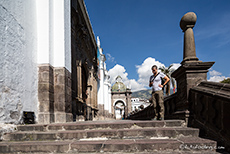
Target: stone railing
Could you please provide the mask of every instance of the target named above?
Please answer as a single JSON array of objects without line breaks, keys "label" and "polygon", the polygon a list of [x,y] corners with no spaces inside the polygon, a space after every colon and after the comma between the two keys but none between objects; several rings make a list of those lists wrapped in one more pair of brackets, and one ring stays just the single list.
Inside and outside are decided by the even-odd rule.
[{"label": "stone railing", "polygon": [[202,82],[197,86],[195,87],[190,89],[189,100],[190,108],[190,112],[189,125],[193,127],[196,127],[200,129],[200,135],[206,137],[210,138],[217,141],[219,145],[224,146],[224,147],[226,151],[230,151],[230,84],[225,84],[213,82],[209,82],[205,81],[206,82]]},{"label": "stone railing", "polygon": [[[199,85],[194,87],[190,89],[189,94],[189,107],[187,112],[178,110],[178,98],[176,93],[164,98],[165,112],[165,119],[182,119],[188,122],[188,126],[199,128],[200,130],[200,136],[205,137],[218,141],[218,144],[224,147],[226,151],[230,151],[230,84],[225,84],[213,82],[203,81]],[[142,110],[130,115],[128,119],[137,120],[149,120],[154,118],[154,112],[153,106],[150,105]]]},{"label": "stone railing", "polygon": [[177,102],[178,102],[177,93],[176,93],[174,94],[173,94],[164,98],[165,114],[165,119],[180,119],[185,120],[184,118],[185,116],[183,115],[187,114],[183,111],[181,111],[178,109]]},{"label": "stone railing", "polygon": [[154,110],[153,106],[149,105],[149,106],[137,112],[133,113],[127,116],[129,117],[126,118],[133,120],[150,120],[154,118],[155,116]]},{"label": "stone railing", "polygon": [[[175,94],[177,93],[173,94],[164,98],[165,112],[165,119],[179,119],[176,116],[172,117],[172,116],[176,111],[176,100],[177,102],[176,98],[177,94]],[[154,110],[153,106],[149,105],[149,106],[137,112],[130,114],[131,115],[127,118],[134,120],[150,120],[154,118],[155,116]]]}]

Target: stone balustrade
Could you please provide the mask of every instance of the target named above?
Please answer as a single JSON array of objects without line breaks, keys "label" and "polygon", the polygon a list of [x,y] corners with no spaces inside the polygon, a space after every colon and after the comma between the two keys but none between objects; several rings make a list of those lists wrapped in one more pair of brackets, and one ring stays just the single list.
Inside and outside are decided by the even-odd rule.
[{"label": "stone balustrade", "polygon": [[225,149],[226,151],[230,151],[230,110],[229,112],[230,106],[230,84],[226,84],[214,82],[210,82],[204,81],[206,82],[202,82],[197,86],[191,89],[190,90],[189,98],[190,108],[190,113],[189,124],[190,126],[200,128],[200,135],[206,137],[210,138],[219,142],[217,143],[221,145],[226,148]]},{"label": "stone balustrade", "polygon": [[[189,107],[187,112],[185,112],[178,107],[178,94],[176,93],[171,95],[164,98],[165,112],[165,119],[181,119],[186,120],[188,126],[195,127],[200,129],[200,136],[208,138],[218,141],[218,144],[225,148],[226,151],[230,151],[230,110],[229,112],[230,106],[230,84],[226,84],[214,82],[203,81],[199,85],[194,87],[189,90],[189,97],[188,101],[189,103]],[[129,118],[133,120],[148,120],[154,118],[154,111],[151,105],[143,109],[130,115]]]},{"label": "stone balustrade", "polygon": [[128,115],[127,119],[136,120],[150,120],[154,118],[155,116],[154,110],[153,106],[149,105],[149,106],[137,112],[134,112],[129,115]]}]

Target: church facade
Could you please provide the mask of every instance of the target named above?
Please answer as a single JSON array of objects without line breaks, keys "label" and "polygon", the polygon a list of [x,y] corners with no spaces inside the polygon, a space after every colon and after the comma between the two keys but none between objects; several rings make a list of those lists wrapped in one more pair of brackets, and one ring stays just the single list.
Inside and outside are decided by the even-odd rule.
[{"label": "church facade", "polygon": [[128,87],[122,82],[122,80],[121,76],[117,76],[116,81],[116,83],[112,86],[111,93],[112,99],[111,97],[112,108],[112,112],[114,116],[114,118],[119,120],[120,119],[124,119],[128,117],[128,115],[131,111],[131,106],[132,108],[131,101],[131,95],[132,93],[130,88],[126,88]]},{"label": "church facade", "polygon": [[83,0],[41,0],[37,1],[25,0],[11,0],[0,2],[0,18],[1,22],[0,31],[1,35],[0,50],[1,55],[0,64],[0,122],[11,123],[21,123],[26,113],[32,113],[34,119],[36,123],[69,122],[74,120],[78,120],[82,117],[86,120],[92,120],[94,114],[98,111],[97,100],[97,48],[96,41],[86,9],[85,5]]}]

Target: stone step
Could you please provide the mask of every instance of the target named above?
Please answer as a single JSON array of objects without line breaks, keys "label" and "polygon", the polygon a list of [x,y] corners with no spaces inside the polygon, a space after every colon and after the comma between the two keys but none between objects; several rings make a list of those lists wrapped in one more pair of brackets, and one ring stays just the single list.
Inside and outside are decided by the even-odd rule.
[{"label": "stone step", "polygon": [[[218,152],[206,151],[199,152],[189,151],[155,151],[153,152],[92,152],[88,153],[87,151],[87,153],[83,152],[71,152],[71,154],[103,154],[101,153],[106,154],[127,154],[125,153],[130,154],[219,154]],[[37,152],[33,152],[33,154],[49,154],[51,153]],[[32,154],[29,152],[30,153],[21,152],[17,152],[17,154]],[[52,152],[52,154],[64,154],[62,153],[56,153]],[[13,154],[11,153],[3,153],[6,154]]]},{"label": "stone step", "polygon": [[85,130],[74,130],[60,131],[38,132],[33,131],[29,132],[25,132],[25,131],[10,133],[3,136],[4,140],[15,141],[33,141],[40,140],[38,141],[47,140],[77,140],[91,138],[97,138],[118,139],[129,139],[160,138],[177,138],[182,136],[193,137],[198,137],[199,133],[198,129],[191,128],[175,127],[161,127],[145,128],[141,128],[137,127],[139,128],[125,129],[107,129]]},{"label": "stone step", "polygon": [[162,154],[172,153],[185,154],[195,153],[199,154],[204,153],[214,154],[215,153],[216,142],[204,139],[198,137],[199,133],[199,129],[190,128],[186,127],[184,121],[180,120],[152,121],[143,121],[122,120],[118,121],[98,121],[82,122],[58,124],[38,125],[26,125],[17,127],[18,131],[4,135],[3,140],[0,144],[0,153],[5,153],[14,154],[12,153],[22,154],[33,153],[44,154],[53,153],[51,154],[66,153],[118,153],[136,153],[157,153],[162,152]]},{"label": "stone step", "polygon": [[148,121],[128,120],[113,120],[111,121],[89,121],[81,122],[58,124],[54,124],[40,125],[36,124],[32,125],[22,125],[17,127],[17,130],[20,131],[51,131],[56,130],[54,131],[69,130],[76,130],[95,129],[106,129],[104,128],[110,129],[108,128],[115,129],[127,128],[138,127],[183,127],[185,126],[185,122],[182,120],[175,120],[155,121]]},{"label": "stone step", "polygon": [[136,139],[124,140],[111,140],[89,141],[73,141],[75,140],[69,141],[34,141],[30,142],[26,141],[22,142],[0,142],[0,153],[21,153],[19,152],[26,153],[96,153],[109,152],[131,153],[150,152],[154,153],[158,151],[164,152],[179,153],[183,152],[184,153],[192,153],[196,152],[203,153],[215,153],[216,142],[210,140],[193,137],[183,137],[176,139],[142,139],[134,140]]}]

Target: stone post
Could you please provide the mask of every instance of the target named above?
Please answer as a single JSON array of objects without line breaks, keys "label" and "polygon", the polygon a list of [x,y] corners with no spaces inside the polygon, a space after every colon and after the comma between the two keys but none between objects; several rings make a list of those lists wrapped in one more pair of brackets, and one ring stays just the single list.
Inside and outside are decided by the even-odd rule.
[{"label": "stone post", "polygon": [[175,71],[172,73],[172,77],[176,78],[178,90],[177,88],[177,96],[176,111],[174,114],[175,117],[181,119],[188,120],[189,114],[189,90],[195,86],[197,86],[200,82],[208,80],[207,79],[207,75],[208,69],[215,63],[213,62],[205,62],[199,61],[199,60],[196,56],[195,44],[193,31],[196,21],[197,18],[195,13],[191,12],[189,12],[183,16],[180,22],[180,26],[184,33],[184,42],[183,61],[181,62],[181,66]]},{"label": "stone post", "polygon": [[71,73],[65,68],[61,67],[59,67],[54,68],[54,107],[55,123],[71,122],[73,121],[72,108],[72,95],[71,86]]},{"label": "stone post", "polygon": [[200,60],[196,57],[195,41],[194,37],[193,28],[195,25],[197,18],[196,14],[192,12],[188,12],[190,13],[185,14],[182,18],[180,22],[180,26],[184,33],[184,44],[183,55],[183,59],[182,64],[186,62],[191,62]]},{"label": "stone post", "polygon": [[76,94],[77,92],[77,100],[81,102],[83,102],[82,97],[82,61],[80,60],[76,60],[77,72],[77,86],[78,84],[76,92],[77,90]]},{"label": "stone post", "polygon": [[132,109],[131,98],[131,93],[132,95],[131,89],[127,89],[126,94],[127,110],[126,111],[126,119],[128,115],[132,110],[131,107]]},{"label": "stone post", "polygon": [[54,121],[54,91],[53,72],[53,68],[51,65],[47,64],[43,64],[38,66],[38,100],[39,104],[38,113],[38,123],[41,124],[53,123]]}]

